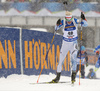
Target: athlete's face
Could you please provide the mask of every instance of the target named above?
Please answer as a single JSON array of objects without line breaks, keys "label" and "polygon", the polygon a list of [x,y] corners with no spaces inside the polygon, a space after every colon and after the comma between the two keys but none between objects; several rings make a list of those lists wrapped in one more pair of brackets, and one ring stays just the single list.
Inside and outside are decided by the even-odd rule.
[{"label": "athlete's face", "polygon": [[70,24],[72,23],[72,19],[74,18],[71,17],[65,17],[65,19],[69,25]]},{"label": "athlete's face", "polygon": [[84,54],[85,50],[83,50],[82,49],[81,54]]}]

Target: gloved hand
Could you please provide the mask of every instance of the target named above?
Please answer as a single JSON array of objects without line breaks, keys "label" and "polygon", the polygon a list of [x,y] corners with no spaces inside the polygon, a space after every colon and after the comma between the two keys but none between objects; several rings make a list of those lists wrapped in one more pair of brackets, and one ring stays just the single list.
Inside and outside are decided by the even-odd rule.
[{"label": "gloved hand", "polygon": [[62,3],[67,5],[68,4],[67,1],[65,1]]},{"label": "gloved hand", "polygon": [[61,23],[61,19],[58,19],[57,23],[56,23],[58,27]]},{"label": "gloved hand", "polygon": [[86,63],[86,67],[88,67],[88,63]]},{"label": "gloved hand", "polygon": [[85,14],[84,16],[83,12],[81,12],[81,17],[84,21],[85,19]]},{"label": "gloved hand", "polygon": [[96,72],[99,68],[97,68],[95,67],[94,71]]}]

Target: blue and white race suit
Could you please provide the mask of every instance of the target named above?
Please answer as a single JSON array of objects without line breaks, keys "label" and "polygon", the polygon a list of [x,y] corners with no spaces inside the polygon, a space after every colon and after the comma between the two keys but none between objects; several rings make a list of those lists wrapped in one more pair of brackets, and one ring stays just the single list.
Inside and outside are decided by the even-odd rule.
[{"label": "blue and white race suit", "polygon": [[[59,63],[57,67],[57,72],[61,72],[62,68],[62,63],[63,65],[65,57],[67,54],[69,50],[71,55],[72,53],[75,49],[75,47],[73,46],[77,45],[77,38],[78,40],[77,31],[78,23],[76,18],[73,18],[73,20],[69,25],[68,22],[66,20],[62,20],[60,25],[58,27],[56,24],[55,29],[56,30],[57,30],[63,26],[63,34],[64,32],[63,36],[62,45],[60,52],[60,58]],[[81,23],[83,27],[86,27],[88,25],[86,21],[84,19]],[[73,61],[74,63],[73,64],[75,67],[71,67],[74,68],[71,70],[75,71],[76,69],[77,63],[76,65],[76,61]],[[74,56],[75,59],[73,60],[76,60],[77,55],[77,52],[75,52],[76,54],[76,56]]]},{"label": "blue and white race suit", "polygon": [[97,61],[95,65],[96,68],[99,68],[100,66],[100,53]]},{"label": "blue and white race suit", "polygon": [[[84,66],[85,62],[88,63],[88,57],[86,52],[82,53],[81,53],[80,49],[77,54],[77,65],[76,74],[79,70],[81,70],[81,77],[84,78],[85,76],[85,64]],[[80,65],[81,65],[81,69],[80,69]]]},{"label": "blue and white race suit", "polygon": [[[98,59],[95,65],[96,68],[99,68],[100,66],[100,53],[98,56]],[[95,48],[96,52],[99,48],[100,50],[100,45],[99,45]]]},{"label": "blue and white race suit", "polygon": [[77,64],[80,64],[80,59],[81,61],[81,65],[84,65],[86,61],[87,63],[88,61],[87,53],[85,51],[82,55],[80,52],[81,51],[78,51],[77,58]]}]

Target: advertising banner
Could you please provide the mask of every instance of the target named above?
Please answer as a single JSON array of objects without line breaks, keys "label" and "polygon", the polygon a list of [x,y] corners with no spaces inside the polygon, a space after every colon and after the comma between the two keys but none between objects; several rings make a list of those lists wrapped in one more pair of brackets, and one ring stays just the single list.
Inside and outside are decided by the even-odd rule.
[{"label": "advertising banner", "polygon": [[[60,50],[62,43],[62,36],[56,34],[53,40],[52,44],[51,45],[51,41],[53,37],[53,33],[43,32],[32,30],[23,29],[7,28],[0,28],[0,77],[4,76],[5,77],[12,74],[20,74],[22,73],[28,75],[39,75],[40,72],[43,67],[42,75],[43,74],[49,74],[50,72],[52,73],[56,73],[57,67],[59,60]],[[64,63],[62,67],[62,75],[65,75],[70,76],[70,55],[67,55],[65,59]]]},{"label": "advertising banner", "polygon": [[[62,43],[62,36],[60,35],[55,35],[52,45],[51,42],[51,41],[53,37],[53,33],[42,32],[29,30],[23,29],[22,32],[22,43],[23,57],[24,73],[25,74],[31,75],[32,74],[39,75],[40,72],[43,66],[43,70],[42,73],[45,74],[49,74],[50,72],[52,73],[56,73],[57,66],[59,61],[60,50]],[[69,57],[69,61],[67,57],[66,56],[64,63],[63,68],[62,66],[63,72],[62,70],[62,75],[70,75],[70,65],[69,67],[70,62],[70,58]],[[49,53],[48,50],[49,48],[50,48]],[[47,56],[47,51],[48,53],[48,54]]]},{"label": "advertising banner", "polygon": [[20,74],[21,73],[20,70],[20,56],[19,41],[19,36],[20,34],[19,29],[9,28],[0,28],[0,78],[2,76],[7,77],[7,75],[14,74]]}]

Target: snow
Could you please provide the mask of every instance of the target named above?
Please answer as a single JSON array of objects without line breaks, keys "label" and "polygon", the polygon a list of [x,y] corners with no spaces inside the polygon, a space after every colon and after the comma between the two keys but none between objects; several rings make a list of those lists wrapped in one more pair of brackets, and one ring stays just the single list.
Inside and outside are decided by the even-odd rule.
[{"label": "snow", "polygon": [[19,15],[26,16],[34,16],[35,14],[36,13],[26,10],[20,13],[22,14]]},{"label": "snow", "polygon": [[34,30],[39,31],[47,32],[47,29],[43,28],[30,28],[30,30]]},{"label": "snow", "polygon": [[73,16],[80,16],[81,12],[81,10],[77,8],[73,10],[72,13]]},{"label": "snow", "polygon": [[56,17],[61,16],[65,16],[65,12],[67,11],[60,11],[58,12],[53,12],[51,16],[58,16]]},{"label": "snow", "polygon": [[20,12],[15,9],[16,8],[12,8],[5,14],[8,16],[16,15],[20,15]]},{"label": "snow", "polygon": [[50,16],[51,14],[51,13],[48,9],[44,8],[40,10],[35,14],[38,16]]},{"label": "snow", "polygon": [[5,16],[6,14],[4,10],[0,10],[0,16]]},{"label": "snow", "polygon": [[85,14],[87,18],[88,17],[100,17],[100,13],[94,11],[90,11]]},{"label": "snow", "polygon": [[[98,79],[81,79],[80,82],[81,83],[79,86],[79,78],[76,78],[76,81],[74,86],[71,86],[70,82],[69,84],[71,77],[63,76],[61,76],[60,81],[65,81],[69,83],[64,83],[60,84],[62,83],[54,84],[33,84],[31,83],[36,83],[38,78],[38,74],[37,76],[35,75],[29,75],[31,76],[24,75],[20,75],[14,74],[12,75],[11,75],[6,78],[2,77],[1,79],[0,77],[0,91],[100,91],[100,79],[97,80]],[[46,74],[41,75],[40,78],[39,82],[43,82],[48,81],[46,82],[50,81],[55,78],[55,74],[50,73],[49,75],[44,75]],[[94,70],[94,66],[90,66],[90,65],[85,69],[86,71],[86,76],[88,73],[90,68],[93,68]],[[99,69],[96,74],[98,78],[99,77],[100,78],[100,69]]]}]

